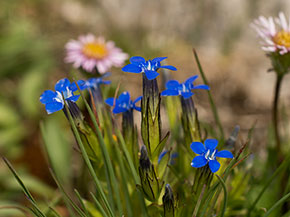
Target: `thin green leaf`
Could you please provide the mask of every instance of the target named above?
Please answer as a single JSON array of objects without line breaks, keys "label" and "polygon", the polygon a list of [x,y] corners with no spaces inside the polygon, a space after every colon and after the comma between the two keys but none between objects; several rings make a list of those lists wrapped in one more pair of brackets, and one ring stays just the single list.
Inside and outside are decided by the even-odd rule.
[{"label": "thin green leaf", "polygon": [[228,194],[224,180],[219,176],[217,174],[216,176],[219,180],[221,184],[224,191],[224,198],[223,207],[221,211],[220,217],[224,217],[225,212],[227,204],[228,196]]},{"label": "thin green leaf", "polygon": [[58,187],[62,193],[65,201],[67,201],[77,212],[80,216],[86,217],[85,213],[77,206],[65,191],[63,187],[60,183],[52,170],[50,168],[50,172],[52,176]]},{"label": "thin green leaf", "polygon": [[100,144],[105,162],[105,163],[107,166],[108,172],[110,176],[111,180],[112,187],[116,196],[116,201],[120,216],[121,216],[123,212],[122,209],[121,197],[120,196],[119,187],[113,168],[111,160],[102,135],[98,124],[94,114],[89,105],[78,85],[77,82],[75,82],[76,86],[77,86],[81,96],[88,111],[91,119],[93,123],[95,130],[95,132],[99,140],[99,144]]},{"label": "thin green leaf", "polygon": [[74,191],[79,200],[80,203],[82,208],[84,211],[87,217],[88,216],[89,216],[88,210],[86,208],[83,202],[83,200],[80,194],[77,190],[78,189],[74,189]]},{"label": "thin green leaf", "polygon": [[98,191],[109,213],[111,217],[115,217],[115,216],[102,188],[101,184],[99,180],[96,175],[92,165],[90,161],[87,153],[81,139],[77,129],[70,112],[66,103],[65,104],[65,108],[68,115],[69,121],[71,125],[73,132],[81,150],[83,157],[91,175]]},{"label": "thin green leaf", "polygon": [[[207,90],[209,100],[210,102],[211,107],[216,123],[218,126],[220,132],[221,140],[224,141],[224,133],[223,129],[219,116],[218,111],[217,109],[214,101],[210,89],[208,92]],[[195,49],[193,49],[194,56],[200,72],[202,78],[205,85],[209,85],[209,84],[206,77],[201,65],[201,64],[198,57],[197,53]],[[223,144],[223,143],[224,142],[220,143]]]},{"label": "thin green leaf", "polygon": [[273,211],[281,205],[289,198],[290,198],[290,192],[284,196],[271,207],[263,217],[268,217],[272,212]]},{"label": "thin green leaf", "polygon": [[45,217],[45,216],[36,204],[36,203],[33,197],[22,181],[19,177],[17,173],[14,169],[13,167],[8,160],[4,157],[2,157],[3,160],[13,174],[17,181],[21,187],[24,193],[30,202],[33,206],[35,210],[32,211],[38,215],[36,216],[40,216]]}]

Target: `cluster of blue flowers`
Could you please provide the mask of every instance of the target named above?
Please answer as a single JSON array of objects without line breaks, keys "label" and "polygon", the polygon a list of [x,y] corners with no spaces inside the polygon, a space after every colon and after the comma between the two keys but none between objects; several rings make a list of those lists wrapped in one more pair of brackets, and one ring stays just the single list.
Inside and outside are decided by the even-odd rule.
[{"label": "cluster of blue flowers", "polygon": [[[45,108],[48,114],[50,114],[63,109],[65,101],[70,101],[75,102],[79,99],[80,95],[74,95],[74,92],[78,90],[77,86],[75,82],[71,82],[66,78],[65,78],[58,81],[55,86],[55,91],[49,90],[45,90],[41,96],[40,97],[40,102],[44,104],[45,104]],[[104,75],[103,77],[99,78],[93,78],[86,80],[88,81],[80,80],[76,82],[81,90],[92,88],[95,88],[102,84],[109,84],[112,82],[103,80]]]},{"label": "cluster of blue flowers", "polygon": [[127,65],[122,68],[122,71],[126,72],[137,73],[145,73],[146,76],[148,80],[152,80],[156,78],[159,74],[157,71],[159,68],[163,68],[175,71],[177,70],[174,66],[168,65],[164,65],[162,66],[160,62],[167,58],[168,57],[158,57],[151,60],[147,60],[147,62],[143,57],[137,56],[135,56],[130,58],[130,64]]},{"label": "cluster of blue flowers", "polygon": [[136,103],[140,101],[142,98],[142,96],[139,97],[133,101],[130,99],[130,95],[129,92],[124,92],[120,94],[119,98],[116,99],[112,97],[105,100],[106,103],[110,106],[114,107],[113,109],[113,113],[117,114],[132,110],[134,109],[140,112],[141,111],[141,107],[136,106]]},{"label": "cluster of blue flowers", "polygon": [[[73,81],[72,83],[66,78],[65,78],[58,81],[55,86],[55,91],[49,90],[44,91],[40,98],[41,103],[45,104],[45,108],[48,114],[58,111],[63,109],[65,101],[70,101],[75,102],[79,99],[79,95],[75,95],[74,92],[78,90],[77,86]],[[200,142],[193,142],[190,146],[194,153],[199,154],[192,161],[191,166],[198,168],[202,167],[208,164],[211,171],[214,173],[219,170],[220,164],[216,159],[216,157],[227,158],[233,158],[232,153],[226,150],[220,151],[216,149],[218,141],[214,139],[206,139],[204,145]],[[168,57],[158,57],[147,61],[142,57],[138,56],[130,57],[130,63],[122,68],[123,72],[140,73],[145,73],[148,80],[153,80],[160,74],[156,71],[160,68],[168,69],[173,71],[177,70],[174,66],[168,65],[162,65],[159,63]],[[194,85],[193,82],[199,77],[196,75],[187,79],[183,84],[175,80],[171,80],[166,83],[166,89],[160,93],[163,96],[181,96],[185,99],[189,98],[195,93],[191,92],[196,89],[200,89],[209,90],[209,86],[205,85]],[[114,107],[112,111],[116,114],[134,110],[141,111],[141,108],[135,105],[142,99],[142,95],[133,101],[131,101],[129,92],[122,92],[118,98],[109,98],[105,100],[105,103],[112,107]],[[88,89],[97,89],[102,84],[110,84],[111,81],[102,80],[110,74],[108,72],[99,78],[92,78],[85,81],[80,79],[77,83],[81,90]],[[159,155],[158,163],[167,152],[166,150]],[[170,158],[172,160],[178,156],[175,152]]]}]

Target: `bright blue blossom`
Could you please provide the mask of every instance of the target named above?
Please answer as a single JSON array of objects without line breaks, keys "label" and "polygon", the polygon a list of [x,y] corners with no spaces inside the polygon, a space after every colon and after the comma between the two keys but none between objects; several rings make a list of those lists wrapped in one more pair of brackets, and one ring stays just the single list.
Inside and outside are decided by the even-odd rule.
[{"label": "bright blue blossom", "polygon": [[[101,77],[95,78],[91,78],[85,81],[84,80],[80,80],[77,82],[81,90],[92,88],[90,89],[96,89],[102,84],[111,84],[111,81],[110,81],[103,80],[103,78],[110,76],[111,73],[106,73]],[[72,83],[72,87],[76,90],[77,90],[77,85],[76,87],[75,83]]]},{"label": "bright blue blossom", "polygon": [[161,95],[164,96],[174,96],[181,95],[184,99],[188,99],[189,98],[194,94],[192,91],[194,89],[203,89],[208,90],[210,89],[209,86],[205,85],[199,85],[195,86],[193,83],[198,77],[198,75],[196,75],[189,78],[183,83],[179,83],[179,82],[175,80],[171,80],[166,83],[166,87],[167,89],[162,92]]},{"label": "bright blue blossom", "polygon": [[132,109],[134,109],[138,111],[141,111],[141,108],[137,106],[136,107],[136,103],[142,99],[142,96],[139,97],[133,101],[130,99],[130,95],[128,92],[124,92],[120,94],[119,98],[116,99],[112,97],[105,100],[105,104],[106,103],[111,106],[114,106],[113,113],[118,114],[118,113],[122,113],[128,111],[129,111]]},{"label": "bright blue blossom", "polygon": [[40,97],[40,102],[44,104],[45,104],[45,108],[48,114],[50,114],[60,110],[64,108],[64,100],[75,102],[79,99],[79,95],[74,95],[73,92],[76,91],[76,86],[75,84],[70,82],[67,78],[66,78],[59,80],[55,85],[55,91],[49,90],[44,91],[42,95]]},{"label": "bright blue blossom", "polygon": [[130,64],[127,65],[122,68],[122,71],[126,72],[137,73],[145,73],[146,76],[148,80],[152,80],[156,78],[159,74],[157,71],[159,68],[163,68],[171,70],[177,70],[174,66],[168,65],[161,66],[160,62],[167,58],[168,57],[158,57],[151,60],[147,60],[147,62],[143,57],[137,56],[135,56],[130,58]]},{"label": "bright blue blossom", "polygon": [[197,168],[202,167],[208,164],[211,171],[214,173],[218,171],[220,167],[220,163],[216,160],[216,157],[227,158],[233,158],[233,154],[229,151],[225,150],[219,151],[216,148],[218,144],[218,140],[214,139],[209,139],[205,140],[204,145],[200,142],[193,142],[190,146],[190,147],[193,151],[194,152],[199,155],[195,157],[192,161],[191,166]]}]

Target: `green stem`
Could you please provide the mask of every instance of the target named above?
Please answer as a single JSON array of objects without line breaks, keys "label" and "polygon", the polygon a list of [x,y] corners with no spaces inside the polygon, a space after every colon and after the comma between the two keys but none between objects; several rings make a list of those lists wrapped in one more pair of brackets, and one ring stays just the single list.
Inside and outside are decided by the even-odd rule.
[{"label": "green stem", "polygon": [[[224,141],[224,134],[222,125],[219,117],[218,112],[216,107],[210,90],[208,92],[207,90],[208,96],[212,110],[215,120],[216,123],[218,127],[220,132],[221,140]],[[195,49],[193,49],[194,56],[199,70],[204,83],[204,84],[209,86],[209,84],[206,77],[201,65],[201,64],[198,57],[197,53]]]},{"label": "green stem", "polygon": [[290,153],[287,157],[280,165],[275,171],[274,173],[265,184],[265,185],[258,196],[257,197],[250,208],[249,209],[247,215],[247,217],[250,217],[250,215],[252,211],[255,207],[258,202],[262,196],[263,194],[269,186],[274,179],[275,178],[277,177],[279,173],[283,171],[288,166],[290,159]]},{"label": "green stem", "polygon": [[284,203],[290,196],[290,192],[284,196],[271,207],[263,217],[266,217],[270,215],[274,209],[275,209]]},{"label": "green stem", "polygon": [[276,150],[278,155],[278,159],[279,161],[282,160],[281,143],[279,135],[278,118],[278,103],[281,86],[282,81],[283,77],[283,75],[278,75],[277,73],[277,78],[275,88],[275,94],[273,104],[272,114],[274,129],[274,133],[276,144]]}]

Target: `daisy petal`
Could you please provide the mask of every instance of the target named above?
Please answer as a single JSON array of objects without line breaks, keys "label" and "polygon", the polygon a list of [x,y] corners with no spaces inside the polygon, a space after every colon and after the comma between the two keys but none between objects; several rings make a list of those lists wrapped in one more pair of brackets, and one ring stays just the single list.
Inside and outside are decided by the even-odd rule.
[{"label": "daisy petal", "polygon": [[134,100],[133,103],[134,104],[135,104],[142,99],[142,96],[140,96]]},{"label": "daisy petal", "polygon": [[75,102],[79,99],[80,95],[74,95],[66,99],[71,101],[74,102]]},{"label": "daisy petal", "polygon": [[204,146],[201,142],[192,142],[190,146],[190,147],[194,153],[199,154],[199,155],[203,154],[206,150]]},{"label": "daisy petal", "polygon": [[210,160],[209,163],[210,170],[214,173],[218,171],[220,167],[220,163],[218,161],[214,160]]},{"label": "daisy petal", "polygon": [[198,168],[202,167],[206,165],[208,161],[206,160],[204,156],[197,156],[192,160],[191,165],[193,167]]},{"label": "daisy petal", "polygon": [[124,102],[129,103],[130,99],[130,95],[129,92],[124,92],[122,93],[121,93],[118,99],[120,102]]}]

